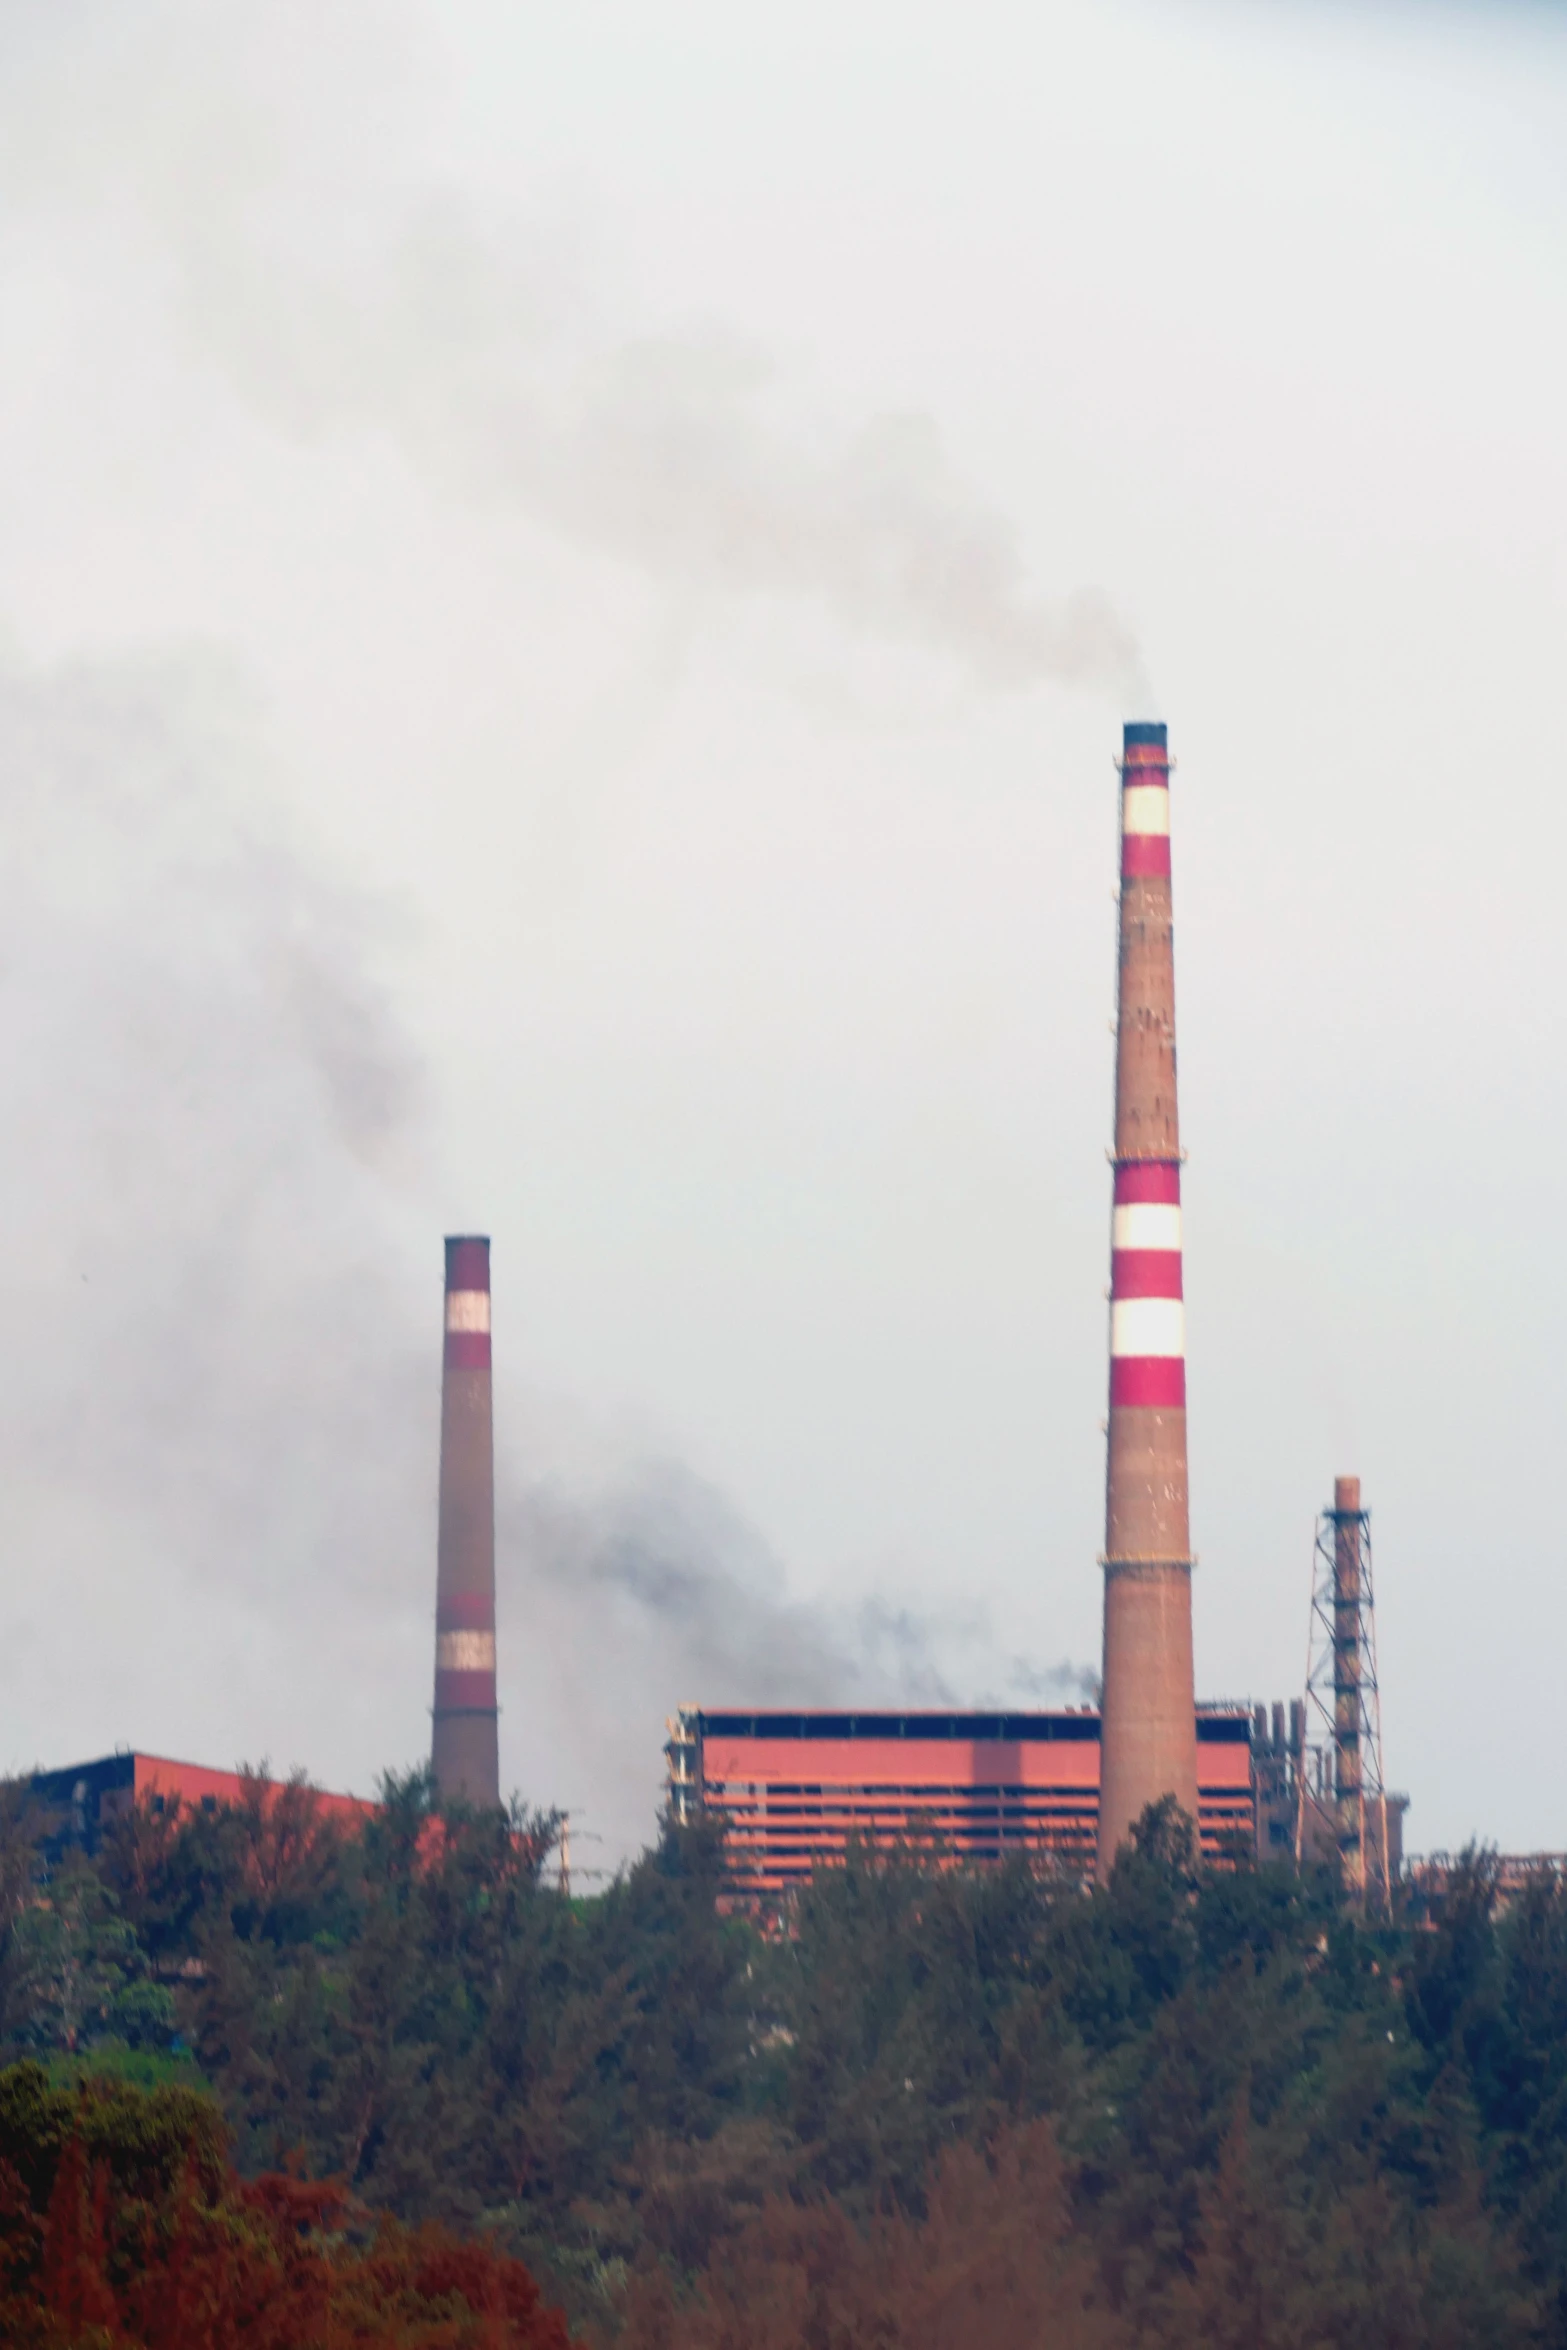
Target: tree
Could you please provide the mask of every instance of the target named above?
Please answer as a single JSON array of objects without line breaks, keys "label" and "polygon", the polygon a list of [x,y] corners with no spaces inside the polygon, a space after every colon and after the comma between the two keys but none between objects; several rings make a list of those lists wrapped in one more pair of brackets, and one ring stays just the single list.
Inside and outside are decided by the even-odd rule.
[{"label": "tree", "polygon": [[123,2084],[54,2089],[39,2066],[22,2065],[0,2075],[0,2333],[7,2344],[49,2346],[118,2342],[148,2350],[334,2350],[372,2342],[382,2350],[569,2350],[564,2320],[546,2307],[527,2268],[489,2246],[356,2211],[342,2188],[274,2175],[243,2183],[228,2166],[222,2118],[208,2100],[185,2091],[142,2092]]},{"label": "tree", "polygon": [[8,2030],[25,2044],[73,2053],[101,2039],[118,2039],[132,2046],[166,2045],[174,2028],[173,2000],[167,1990],[150,1979],[146,1956],[136,1935],[94,1870],[78,1855],[66,1856],[32,1898],[19,1907],[11,1926],[6,2005]]}]

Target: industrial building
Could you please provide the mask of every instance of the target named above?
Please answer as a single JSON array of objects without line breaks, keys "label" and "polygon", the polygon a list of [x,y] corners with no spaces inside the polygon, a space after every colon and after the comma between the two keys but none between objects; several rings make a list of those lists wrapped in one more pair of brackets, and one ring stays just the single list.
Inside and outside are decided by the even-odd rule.
[{"label": "industrial building", "polygon": [[[904,1846],[969,1864],[1021,1855],[1050,1856],[1084,1878],[1095,1871],[1099,1840],[1102,1722],[1094,1708],[1015,1714],[947,1712],[865,1713],[706,1712],[691,1706],[672,1717],[666,1748],[668,1807],[676,1821],[715,1818],[725,1825],[730,1889],[737,1898],[766,1901],[804,1883],[817,1863],[841,1860],[852,1842],[883,1850]],[[1204,1854],[1217,1861],[1255,1847],[1250,1711],[1243,1705],[1214,1705],[1194,1714],[1198,1815]]]},{"label": "industrial building", "polygon": [[[747,1712],[680,1708],[666,1726],[666,1809],[678,1824],[709,1818],[724,1824],[730,1895],[763,1906],[808,1880],[814,1865],[842,1860],[852,1844],[885,1852],[903,1848],[968,1865],[1025,1855],[1050,1860],[1086,1880],[1098,1872],[1102,1721],[1093,1707],[1015,1714],[972,1712]],[[1408,1796],[1391,1792],[1367,1802],[1364,1770],[1340,1789],[1338,1748],[1307,1740],[1307,1707],[1298,1699],[1271,1705],[1217,1702],[1194,1709],[1198,1827],[1203,1861],[1222,1866],[1248,1856],[1259,1862],[1338,1865],[1351,1892],[1398,1884],[1403,1872],[1402,1822]],[[1346,1846],[1371,1864],[1357,1882]]]},{"label": "industrial building", "polygon": [[[266,1804],[278,1798],[288,1783],[132,1751],[123,1751],[63,1768],[34,1773],[28,1785],[39,1806],[59,1817],[59,1837],[93,1852],[105,1827],[143,1805],[156,1816],[177,1807],[186,1812],[210,1812],[243,1804],[258,1787]],[[353,1827],[378,1807],[369,1800],[311,1789],[317,1814]]]}]

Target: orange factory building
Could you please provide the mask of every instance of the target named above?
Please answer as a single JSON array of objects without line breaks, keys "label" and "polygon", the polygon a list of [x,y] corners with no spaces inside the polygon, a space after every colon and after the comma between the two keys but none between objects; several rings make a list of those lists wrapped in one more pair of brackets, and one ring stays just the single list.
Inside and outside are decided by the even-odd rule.
[{"label": "orange factory building", "polygon": [[[264,1779],[248,1782],[244,1774],[127,1750],[61,1769],[37,1772],[31,1779],[31,1792],[41,1802],[69,1815],[71,1839],[92,1851],[103,1826],[143,1804],[157,1814],[177,1803],[183,1813],[240,1806],[246,1798],[247,1786],[260,1786],[265,1803],[272,1801],[286,1783]],[[362,1798],[311,1789],[316,1815],[355,1824],[378,1807]]]},{"label": "orange factory building", "polygon": [[[936,1844],[961,1862],[994,1861],[1020,1853],[1051,1853],[1088,1875],[1095,1865],[1099,1803],[1100,1717],[1089,1708],[1005,1715],[967,1712],[842,1713],[724,1712],[684,1708],[668,1724],[667,1783],[670,1815],[679,1822],[704,1816],[724,1820],[731,1891],[746,1901],[775,1897],[808,1880],[815,1864],[841,1858],[851,1839],[875,1845]],[[1199,1821],[1204,1857],[1214,1859],[1256,1841],[1250,1713],[1244,1705],[1216,1704],[1196,1709]]]}]

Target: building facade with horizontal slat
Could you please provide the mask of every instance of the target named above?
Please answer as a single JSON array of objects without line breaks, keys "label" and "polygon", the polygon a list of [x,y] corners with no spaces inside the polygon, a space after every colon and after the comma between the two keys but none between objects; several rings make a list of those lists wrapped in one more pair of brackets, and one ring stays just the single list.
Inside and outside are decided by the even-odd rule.
[{"label": "building facade with horizontal slat", "polygon": [[[843,1860],[851,1841],[884,1850],[905,1846],[960,1864],[995,1863],[1018,1854],[1052,1857],[1087,1876],[1097,1858],[1101,1718],[1090,1708],[1018,1714],[947,1712],[735,1712],[686,1707],[671,1719],[666,1747],[668,1811],[679,1822],[705,1817],[724,1821],[729,1889],[736,1899],[767,1902],[806,1882],[816,1866]],[[1229,1705],[1197,1709],[1199,1827],[1205,1857],[1215,1861],[1256,1841],[1248,1709]]]}]

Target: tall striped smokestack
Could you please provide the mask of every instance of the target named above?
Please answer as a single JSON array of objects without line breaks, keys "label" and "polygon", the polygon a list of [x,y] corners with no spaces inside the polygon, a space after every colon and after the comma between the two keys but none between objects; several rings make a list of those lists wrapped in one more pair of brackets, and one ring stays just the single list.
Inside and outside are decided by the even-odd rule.
[{"label": "tall striped smokestack", "polygon": [[492,1398],[489,1239],[459,1235],[446,1239],[445,1324],[440,1470],[435,1682],[431,1762],[439,1794],[490,1807],[499,1803],[496,1679]]},{"label": "tall striped smokestack", "polygon": [[1177,1104],[1168,756],[1163,724],[1127,724],[1124,735],[1115,1132],[1098,1874],[1107,1879],[1118,1850],[1146,1805],[1170,1794],[1196,1823],[1197,1795],[1188,1508],[1179,1144]]}]

